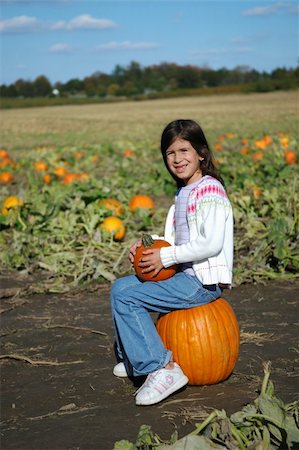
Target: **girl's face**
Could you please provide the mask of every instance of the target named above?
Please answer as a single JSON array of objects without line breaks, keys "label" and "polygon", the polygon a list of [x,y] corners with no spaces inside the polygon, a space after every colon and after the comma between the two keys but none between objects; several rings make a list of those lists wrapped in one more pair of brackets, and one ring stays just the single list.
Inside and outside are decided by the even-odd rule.
[{"label": "girl's face", "polygon": [[202,177],[202,173],[199,166],[200,161],[204,159],[198,154],[189,141],[180,138],[176,138],[166,151],[166,156],[168,168],[175,177],[182,180],[186,185],[191,184],[197,181]]}]

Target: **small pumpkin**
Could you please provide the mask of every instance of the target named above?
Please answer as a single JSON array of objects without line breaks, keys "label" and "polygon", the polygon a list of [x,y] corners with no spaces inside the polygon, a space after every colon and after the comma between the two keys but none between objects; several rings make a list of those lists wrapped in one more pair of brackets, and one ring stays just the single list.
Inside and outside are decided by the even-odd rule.
[{"label": "small pumpkin", "polygon": [[126,231],[124,223],[120,218],[114,216],[110,216],[106,218],[105,218],[101,224],[99,226],[100,230],[104,233],[108,234],[113,235],[113,239],[116,241],[120,241],[124,238]]},{"label": "small pumpkin", "polygon": [[98,204],[104,208],[109,211],[114,215],[120,215],[124,214],[124,209],[122,205],[119,201],[114,198],[104,198],[100,200],[99,200]]},{"label": "small pumpkin", "polygon": [[53,173],[58,177],[64,177],[68,172],[68,170],[63,166],[58,166],[54,169]]},{"label": "small pumpkin", "polygon": [[47,173],[43,175],[43,179],[44,183],[48,185],[51,184],[51,175],[48,173]]},{"label": "small pumpkin", "polygon": [[241,156],[242,155],[246,155],[250,153],[250,150],[248,146],[243,146],[240,151]]},{"label": "small pumpkin", "polygon": [[0,149],[0,159],[4,159],[9,157],[9,156],[8,152],[4,149]]},{"label": "small pumpkin", "polygon": [[238,359],[240,342],[240,333],[237,319],[231,306],[223,297],[218,299],[207,304],[188,309],[177,310],[169,313],[158,319],[156,326],[157,330],[166,348],[172,351],[174,361],[180,365],[183,371],[189,379],[189,384],[194,385],[204,385],[215,384],[227,378],[232,372]]},{"label": "small pumpkin", "polygon": [[146,195],[143,195],[139,194],[141,195],[136,195],[132,197],[129,203],[129,207],[131,211],[131,212],[135,213],[138,209],[150,211],[154,209],[155,205],[153,200],[150,196]]},{"label": "small pumpkin", "polygon": [[21,206],[24,204],[23,200],[16,196],[8,196],[10,197],[6,197],[3,203],[3,207],[7,209],[8,209]]},{"label": "small pumpkin", "polygon": [[131,158],[135,156],[135,151],[129,148],[128,148],[124,150],[123,155],[126,158]]},{"label": "small pumpkin", "polygon": [[136,274],[141,281],[161,281],[169,278],[175,274],[177,270],[177,266],[175,265],[171,266],[167,268],[163,268],[155,277],[152,277],[152,272],[142,273],[143,268],[138,266],[140,258],[142,258],[144,250],[155,248],[159,248],[166,247],[171,245],[170,243],[162,239],[154,239],[149,235],[144,235],[142,238],[142,245],[137,248],[134,258],[134,267]]},{"label": "small pumpkin", "polygon": [[252,159],[255,161],[259,161],[263,159],[264,157],[264,153],[260,151],[256,151],[252,156]]},{"label": "small pumpkin", "polygon": [[296,164],[297,162],[297,156],[295,152],[296,151],[290,150],[286,150],[285,153],[285,158],[286,164],[291,165]]},{"label": "small pumpkin", "polygon": [[79,180],[79,175],[76,173],[68,173],[62,177],[61,182],[64,184],[72,184],[74,182]]},{"label": "small pumpkin", "polygon": [[1,173],[0,174],[0,183],[3,184],[8,184],[12,182],[14,178],[12,173],[8,171],[6,171]]},{"label": "small pumpkin", "polygon": [[48,170],[48,164],[46,162],[42,161],[35,161],[34,164],[35,171],[40,172],[44,172]]}]

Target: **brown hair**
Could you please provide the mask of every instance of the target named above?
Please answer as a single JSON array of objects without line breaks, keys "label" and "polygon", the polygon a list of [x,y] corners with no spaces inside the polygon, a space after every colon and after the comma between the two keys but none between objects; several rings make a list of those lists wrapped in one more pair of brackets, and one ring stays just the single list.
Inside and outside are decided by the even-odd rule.
[{"label": "brown hair", "polygon": [[177,187],[181,187],[184,185],[183,181],[174,176],[170,171],[167,162],[166,151],[176,138],[180,138],[190,142],[192,146],[203,159],[200,163],[200,168],[203,176],[209,175],[220,181],[223,186],[224,182],[214,162],[214,158],[202,129],[198,123],[192,120],[186,119],[180,119],[171,122],[164,128],[161,138],[161,150],[164,162],[168,170],[177,183]]}]

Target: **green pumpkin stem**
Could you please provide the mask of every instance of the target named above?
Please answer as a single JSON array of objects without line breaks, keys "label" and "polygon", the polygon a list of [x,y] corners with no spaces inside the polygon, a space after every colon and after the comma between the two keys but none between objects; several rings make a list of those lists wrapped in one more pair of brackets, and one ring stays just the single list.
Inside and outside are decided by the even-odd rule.
[{"label": "green pumpkin stem", "polygon": [[153,245],[154,243],[154,242],[153,238],[149,235],[146,234],[142,236],[142,243],[144,247],[149,247]]}]

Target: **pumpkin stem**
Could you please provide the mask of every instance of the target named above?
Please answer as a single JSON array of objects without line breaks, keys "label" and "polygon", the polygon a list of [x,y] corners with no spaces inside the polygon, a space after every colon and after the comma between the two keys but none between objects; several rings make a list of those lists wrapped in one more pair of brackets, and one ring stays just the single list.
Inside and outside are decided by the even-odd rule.
[{"label": "pumpkin stem", "polygon": [[149,247],[153,245],[154,244],[154,240],[153,239],[150,235],[144,234],[142,237],[142,243],[144,247]]}]

